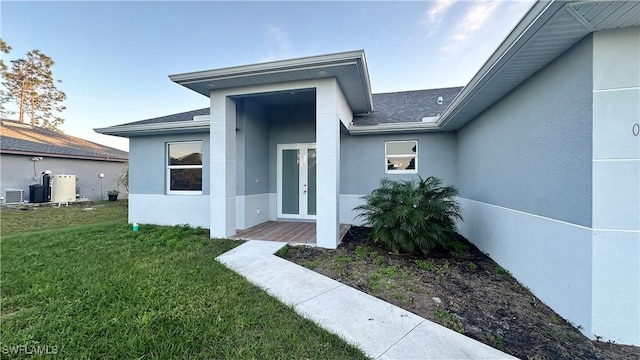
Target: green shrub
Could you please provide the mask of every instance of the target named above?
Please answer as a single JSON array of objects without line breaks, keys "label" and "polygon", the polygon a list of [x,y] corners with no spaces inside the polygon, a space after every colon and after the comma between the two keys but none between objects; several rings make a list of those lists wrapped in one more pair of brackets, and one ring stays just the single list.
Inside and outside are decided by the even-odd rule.
[{"label": "green shrub", "polygon": [[354,209],[361,212],[358,216],[365,219],[365,225],[372,227],[374,240],[387,246],[396,253],[410,253],[419,251],[426,255],[436,247],[445,247],[454,237],[456,230],[456,219],[462,220],[461,210],[454,198],[459,192],[454,186],[442,186],[439,178],[431,177],[424,179],[418,176],[419,180],[394,181],[384,178],[380,181],[380,187],[372,191],[372,193],[363,197],[366,203]]}]

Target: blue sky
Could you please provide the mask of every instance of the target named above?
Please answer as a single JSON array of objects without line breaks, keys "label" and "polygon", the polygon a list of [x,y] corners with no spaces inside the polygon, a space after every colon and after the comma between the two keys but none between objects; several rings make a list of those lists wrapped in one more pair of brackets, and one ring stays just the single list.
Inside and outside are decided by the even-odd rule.
[{"label": "blue sky", "polygon": [[533,1],[466,1],[440,0],[416,2],[221,2],[213,1],[179,2],[140,1],[54,2],[1,1],[0,6],[0,35],[13,49],[4,62],[20,57],[30,50],[37,48],[54,59],[54,76],[64,82],[59,86],[67,95],[64,132],[123,149],[128,149],[127,140],[95,134],[92,129],[209,106],[207,98],[171,82],[167,76],[173,74],[296,57],[364,49],[367,57],[373,92],[386,92],[465,85],[530,7]]}]

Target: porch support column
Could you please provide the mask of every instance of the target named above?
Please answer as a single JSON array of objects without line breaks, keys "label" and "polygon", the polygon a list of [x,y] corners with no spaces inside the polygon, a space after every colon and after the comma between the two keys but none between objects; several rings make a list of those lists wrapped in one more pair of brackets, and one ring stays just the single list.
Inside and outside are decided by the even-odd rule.
[{"label": "porch support column", "polygon": [[224,92],[212,91],[210,97],[211,101],[210,116],[210,223],[210,238],[223,238],[236,234],[236,110],[235,101],[227,97]]},{"label": "porch support column", "polygon": [[316,127],[317,163],[317,217],[316,224],[317,246],[333,249],[337,248],[339,241],[339,196],[340,166],[340,123],[337,113],[337,95],[338,87],[335,79],[326,79],[319,82],[316,88]]}]

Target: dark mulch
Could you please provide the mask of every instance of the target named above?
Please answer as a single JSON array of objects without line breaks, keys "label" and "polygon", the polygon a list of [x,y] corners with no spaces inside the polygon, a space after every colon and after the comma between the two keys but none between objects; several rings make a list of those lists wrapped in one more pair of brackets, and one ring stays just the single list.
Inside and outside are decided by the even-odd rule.
[{"label": "dark mulch", "polygon": [[428,257],[416,254],[406,255],[396,255],[371,242],[368,228],[352,227],[337,250],[302,247],[289,247],[280,252],[280,256],[391,303],[517,357],[524,359],[640,359],[640,348],[589,340],[578,330],[543,303],[507,272],[463,237],[459,235],[454,248],[437,252]]}]

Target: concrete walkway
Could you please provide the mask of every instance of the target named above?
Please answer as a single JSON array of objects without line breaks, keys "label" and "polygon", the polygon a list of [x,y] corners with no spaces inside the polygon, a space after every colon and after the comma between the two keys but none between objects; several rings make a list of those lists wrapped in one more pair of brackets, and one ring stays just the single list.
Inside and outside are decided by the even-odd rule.
[{"label": "concrete walkway", "polygon": [[293,306],[296,312],[358,347],[368,356],[375,359],[516,359],[511,356],[490,347],[393,305],[336,281],[273,255],[277,251],[287,244],[279,242],[252,240],[220,256],[216,259],[284,303]]}]

